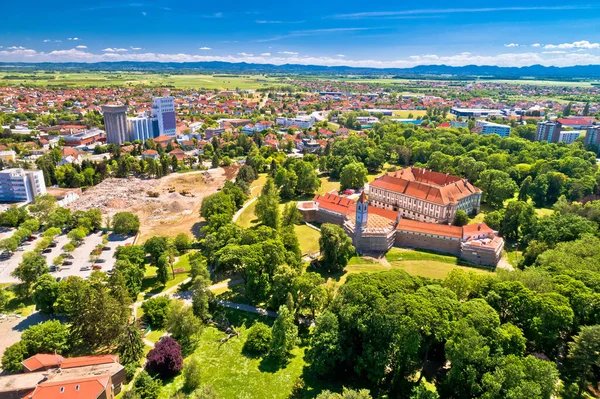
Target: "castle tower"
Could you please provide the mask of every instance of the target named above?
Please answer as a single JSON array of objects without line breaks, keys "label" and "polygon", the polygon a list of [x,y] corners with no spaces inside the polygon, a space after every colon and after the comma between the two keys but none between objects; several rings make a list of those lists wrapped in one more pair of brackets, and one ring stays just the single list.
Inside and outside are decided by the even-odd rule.
[{"label": "castle tower", "polygon": [[361,230],[367,224],[368,216],[368,201],[367,203],[365,192],[363,191],[360,196],[357,202],[356,207],[356,217],[355,221],[356,231]]}]

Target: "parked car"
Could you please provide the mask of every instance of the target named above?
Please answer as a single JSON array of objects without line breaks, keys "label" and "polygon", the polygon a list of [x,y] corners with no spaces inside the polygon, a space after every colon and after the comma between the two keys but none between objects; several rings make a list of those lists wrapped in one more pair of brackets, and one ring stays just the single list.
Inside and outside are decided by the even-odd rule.
[{"label": "parked car", "polygon": [[28,242],[31,242],[35,240],[36,238],[35,236],[31,236],[25,240]]},{"label": "parked car", "polygon": [[106,246],[102,248],[102,251],[107,251],[111,249],[110,247]]},{"label": "parked car", "polygon": [[82,266],[80,269],[80,271],[87,271],[91,270],[91,267],[89,266]]},{"label": "parked car", "polygon": [[42,253],[48,253],[52,252],[52,249],[51,248],[47,248],[43,250]]},{"label": "parked car", "polygon": [[49,267],[50,271],[50,272],[54,272],[58,271],[58,267],[55,265],[53,265]]},{"label": "parked car", "polygon": [[57,243],[54,242],[50,244],[49,247],[49,248],[53,248],[57,247]]},{"label": "parked car", "polygon": [[102,269],[102,265],[94,264],[92,267],[93,270],[100,270]]},{"label": "parked car", "polygon": [[74,259],[73,255],[71,254],[66,254],[62,256],[64,257],[62,258],[69,259]]},{"label": "parked car", "polygon": [[97,258],[96,263],[104,263],[107,261],[104,259],[98,259]]},{"label": "parked car", "polygon": [[68,266],[72,265],[74,263],[71,261],[65,261],[64,260],[63,265]]}]

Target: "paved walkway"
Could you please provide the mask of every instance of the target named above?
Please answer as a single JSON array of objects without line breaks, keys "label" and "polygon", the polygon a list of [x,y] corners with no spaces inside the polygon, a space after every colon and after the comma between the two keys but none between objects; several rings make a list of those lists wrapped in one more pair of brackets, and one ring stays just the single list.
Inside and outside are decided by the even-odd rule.
[{"label": "paved walkway", "polygon": [[239,209],[234,215],[232,221],[235,222],[236,222],[247,207],[257,200],[257,197],[254,197],[245,203],[242,208]]},{"label": "paved walkway", "polygon": [[255,307],[250,305],[233,303],[228,301],[218,300],[217,301],[218,304],[229,308],[240,310],[257,314],[276,318],[278,316],[277,312],[267,310]]}]

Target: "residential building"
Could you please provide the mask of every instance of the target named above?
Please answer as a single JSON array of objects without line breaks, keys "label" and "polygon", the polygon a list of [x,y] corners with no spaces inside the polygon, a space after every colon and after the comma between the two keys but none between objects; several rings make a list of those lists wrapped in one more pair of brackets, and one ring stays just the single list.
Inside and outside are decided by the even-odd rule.
[{"label": "residential building", "polygon": [[225,129],[223,128],[208,128],[204,131],[206,141],[212,139],[212,137],[221,135],[221,134],[225,132]]},{"label": "residential building", "polygon": [[471,224],[463,227],[412,220],[402,217],[401,212],[373,206],[368,202],[364,190],[357,202],[334,194],[316,195],[312,201],[300,202],[297,207],[306,222],[332,223],[342,226],[347,235],[352,238],[353,244],[359,253],[376,253],[387,252],[392,246],[418,248],[453,254],[474,264],[496,266],[501,258],[504,241],[498,234],[484,223]]},{"label": "residential building", "polygon": [[501,110],[493,109],[464,108],[452,107],[450,113],[461,117],[474,118],[494,116],[499,116],[503,114]]},{"label": "residential building", "polygon": [[278,117],[276,120],[276,124],[281,125],[279,126],[286,127],[297,126],[298,128],[305,129],[311,128],[315,122],[315,118],[311,116],[305,115],[299,115],[294,118]]},{"label": "residential building", "polygon": [[584,140],[584,145],[589,145],[600,146],[600,126],[592,126],[588,128],[587,128]]},{"label": "residential building", "polygon": [[153,99],[152,110],[152,117],[157,119],[158,123],[158,135],[175,136],[176,134],[176,126],[175,107],[174,98],[169,96],[170,97],[159,97]]},{"label": "residential building", "polygon": [[126,378],[125,368],[119,363],[118,356],[110,355],[88,356],[72,358],[65,358],[56,354],[38,354],[23,361],[23,373],[0,377],[0,399],[35,399],[58,398],[103,399],[112,399],[119,393]]},{"label": "residential building", "polygon": [[557,119],[557,121],[561,123],[563,127],[571,127],[574,129],[586,129],[594,125],[596,119],[589,117],[570,117],[568,118]]},{"label": "residential building", "polygon": [[129,141],[129,138],[126,113],[128,108],[126,105],[102,105],[102,110],[104,117],[104,122],[107,139],[108,144],[122,144],[127,141]]},{"label": "residential building", "polygon": [[481,134],[499,134],[502,138],[509,137],[511,129],[510,125],[504,125],[490,122],[486,121],[482,121],[478,120],[475,125],[481,129]]},{"label": "residential building", "polygon": [[154,138],[158,136],[158,118],[151,118],[147,116],[139,116],[137,117],[127,119],[131,140],[140,140],[143,142],[149,139]]},{"label": "residential building", "polygon": [[537,123],[536,141],[545,141],[551,143],[556,143],[559,141],[560,135],[562,128],[562,124],[558,121],[545,121]]},{"label": "residential building", "polygon": [[5,202],[23,202],[21,201],[32,202],[36,196],[46,194],[46,187],[42,170],[25,170],[21,168],[13,168],[0,171],[0,201]]},{"label": "residential building", "polygon": [[158,151],[150,149],[143,151],[142,155],[142,159],[149,159],[147,158],[157,159],[159,158],[159,154]]},{"label": "residential building", "polygon": [[562,131],[559,136],[558,142],[562,142],[568,144],[572,143],[581,136],[581,132],[578,130],[574,130],[576,131]]},{"label": "residential building", "polygon": [[104,132],[99,129],[89,129],[75,134],[69,135],[65,135],[61,136],[65,141],[65,146],[74,147],[84,145],[84,146],[96,143],[104,140]]},{"label": "residential building", "polygon": [[0,161],[1,161],[5,164],[7,164],[15,161],[16,157],[16,155],[15,151],[11,150],[7,150],[9,151],[0,151]]},{"label": "residential building", "polygon": [[399,211],[402,217],[422,221],[436,223],[449,223],[453,221],[456,211],[460,209],[468,213],[479,213],[481,198],[481,190],[462,178],[421,168],[411,167],[385,174],[375,179],[369,186],[369,199],[372,206]]}]

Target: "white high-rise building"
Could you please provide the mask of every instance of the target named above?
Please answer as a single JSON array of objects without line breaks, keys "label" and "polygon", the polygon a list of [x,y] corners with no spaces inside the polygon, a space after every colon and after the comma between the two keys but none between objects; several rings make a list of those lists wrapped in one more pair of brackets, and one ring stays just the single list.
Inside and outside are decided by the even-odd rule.
[{"label": "white high-rise building", "polygon": [[159,97],[153,99],[152,112],[152,117],[158,120],[159,135],[176,136],[176,129],[175,106],[173,97],[167,96],[169,97]]},{"label": "white high-rise building", "polygon": [[134,118],[127,118],[128,126],[132,140],[140,140],[143,142],[148,139],[151,139],[159,135],[155,133],[155,125],[157,125],[157,119],[146,116],[139,116]]},{"label": "white high-rise building", "polygon": [[38,196],[46,193],[46,187],[42,170],[25,170],[21,168],[13,168],[0,171],[0,201],[5,202],[20,202],[24,201],[31,202]]}]

